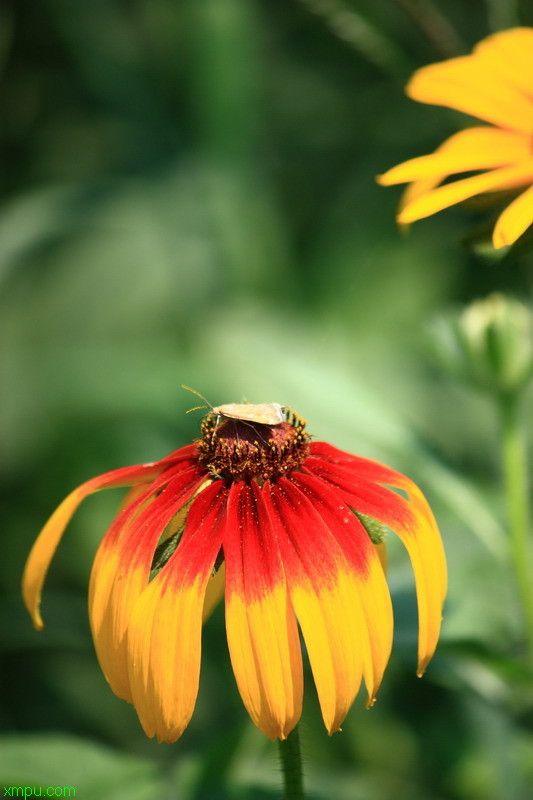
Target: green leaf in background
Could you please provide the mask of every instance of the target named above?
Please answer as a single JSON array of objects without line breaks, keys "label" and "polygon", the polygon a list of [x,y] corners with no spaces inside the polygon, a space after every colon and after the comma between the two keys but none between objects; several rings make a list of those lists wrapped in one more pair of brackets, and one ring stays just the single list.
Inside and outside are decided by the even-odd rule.
[{"label": "green leaf in background", "polygon": [[76,797],[92,800],[157,800],[165,796],[166,784],[156,764],[137,757],[126,756],[116,751],[77,737],[54,734],[34,734],[26,736],[3,737],[0,741],[0,774],[3,785],[74,787]]}]

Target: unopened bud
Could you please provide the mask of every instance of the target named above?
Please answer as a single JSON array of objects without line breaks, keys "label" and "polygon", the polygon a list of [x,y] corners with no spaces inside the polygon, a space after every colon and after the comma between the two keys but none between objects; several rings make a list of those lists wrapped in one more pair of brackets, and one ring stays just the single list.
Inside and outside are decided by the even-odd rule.
[{"label": "unopened bud", "polygon": [[493,294],[484,299],[473,302],[459,314],[439,319],[433,327],[433,340],[440,362],[451,374],[483,390],[504,395],[515,395],[526,387],[533,373],[533,317],[529,309],[520,302],[500,294]]}]

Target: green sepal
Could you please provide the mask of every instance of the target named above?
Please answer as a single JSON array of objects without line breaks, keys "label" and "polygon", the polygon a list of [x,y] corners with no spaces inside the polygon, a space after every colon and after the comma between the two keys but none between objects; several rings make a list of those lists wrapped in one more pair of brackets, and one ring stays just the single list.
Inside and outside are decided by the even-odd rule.
[{"label": "green sepal", "polygon": [[183,534],[184,526],[169,537],[159,544],[155,551],[153,558],[151,568],[150,579],[151,581],[165,565],[171,557],[177,548]]},{"label": "green sepal", "polygon": [[354,510],[353,511],[365,529],[373,544],[379,544],[383,542],[386,536],[387,526],[372,518]]}]

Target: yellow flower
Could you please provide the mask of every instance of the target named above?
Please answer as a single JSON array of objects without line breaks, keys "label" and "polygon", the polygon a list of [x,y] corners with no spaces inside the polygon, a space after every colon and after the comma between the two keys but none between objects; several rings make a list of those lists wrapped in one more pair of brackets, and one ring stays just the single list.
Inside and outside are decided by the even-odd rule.
[{"label": "yellow flower", "polygon": [[[380,184],[389,185],[409,182],[401,202],[397,220],[402,224],[410,223],[479,194],[528,187],[501,212],[493,232],[493,243],[495,248],[513,244],[533,222],[533,29],[524,27],[501,32],[482,40],[470,55],[456,58],[422,68],[413,75],[406,89],[407,94],[417,101],[446,106],[469,114],[491,124],[465,129],[447,139],[434,153],[409,160],[393,168],[377,178]],[[460,179],[443,186],[439,185],[449,176],[471,171],[481,171],[476,175]]]}]

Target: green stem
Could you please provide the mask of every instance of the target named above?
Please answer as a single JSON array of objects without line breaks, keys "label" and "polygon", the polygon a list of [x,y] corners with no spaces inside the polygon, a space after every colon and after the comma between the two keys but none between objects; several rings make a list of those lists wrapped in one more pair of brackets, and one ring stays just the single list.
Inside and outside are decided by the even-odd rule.
[{"label": "green stem", "polygon": [[279,750],[282,769],[284,780],[284,800],[304,800],[303,777],[300,744],[298,727],[295,727],[287,739],[279,742]]},{"label": "green stem", "polygon": [[510,537],[511,558],[516,578],[518,590],[524,611],[529,660],[533,668],[533,576],[531,571],[530,514],[527,457],[524,434],[521,423],[520,400],[518,396],[504,396],[499,399],[502,424],[503,467]]}]

